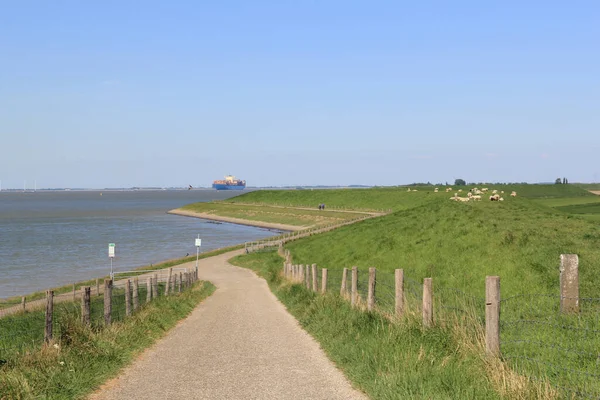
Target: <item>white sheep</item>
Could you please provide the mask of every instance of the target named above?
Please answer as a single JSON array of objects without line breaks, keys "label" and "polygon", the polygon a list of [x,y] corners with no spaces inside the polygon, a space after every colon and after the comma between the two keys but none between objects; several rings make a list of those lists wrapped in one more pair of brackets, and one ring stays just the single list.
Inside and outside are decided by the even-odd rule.
[{"label": "white sheep", "polygon": [[479,195],[473,195],[475,196],[471,196],[471,199],[475,201],[476,200],[481,200],[481,196]]},{"label": "white sheep", "polygon": [[505,198],[501,197],[497,200],[500,201],[504,201],[504,199]]},{"label": "white sheep", "polygon": [[497,194],[498,192],[498,190],[494,190],[493,189],[492,194]]},{"label": "white sheep", "polygon": [[514,191],[509,195],[512,197],[516,197],[517,195],[516,191]]}]

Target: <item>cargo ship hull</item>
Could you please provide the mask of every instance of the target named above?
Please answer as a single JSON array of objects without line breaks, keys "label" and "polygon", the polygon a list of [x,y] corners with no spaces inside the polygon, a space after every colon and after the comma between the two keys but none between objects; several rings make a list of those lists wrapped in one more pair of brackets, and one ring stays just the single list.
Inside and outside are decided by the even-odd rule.
[{"label": "cargo ship hull", "polygon": [[245,185],[237,185],[217,184],[213,184],[212,187],[217,190],[241,190],[245,189]]}]

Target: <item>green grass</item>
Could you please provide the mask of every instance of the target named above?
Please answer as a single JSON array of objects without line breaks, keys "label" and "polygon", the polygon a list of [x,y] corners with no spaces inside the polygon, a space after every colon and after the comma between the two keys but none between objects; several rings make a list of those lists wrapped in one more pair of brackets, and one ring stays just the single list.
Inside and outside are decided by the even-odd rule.
[{"label": "green grass", "polygon": [[[398,192],[389,194],[397,200],[416,194],[427,201],[398,206],[399,210],[390,215],[365,221],[290,243],[286,247],[291,250],[295,264],[316,264],[329,270],[330,279],[340,279],[342,267],[358,266],[365,277],[367,267],[377,267],[379,277],[390,276],[394,268],[404,268],[406,276],[418,285],[426,277],[433,277],[435,294],[457,290],[465,296],[477,299],[478,315],[482,317],[486,275],[501,276],[502,306],[502,328],[503,354],[509,364],[522,374],[537,377],[547,376],[556,387],[579,390],[597,397],[600,393],[597,351],[600,346],[600,289],[600,226],[587,218],[594,218],[600,214],[578,214],[582,212],[598,212],[596,198],[582,189],[571,185],[523,185],[515,188],[519,196],[502,202],[481,201],[464,204],[449,201],[446,195]],[[580,296],[591,300],[581,300],[582,313],[573,317],[559,314],[559,256],[567,253],[579,254],[580,260]],[[558,210],[545,205],[556,205]]]},{"label": "green grass", "polygon": [[489,399],[500,398],[483,371],[487,366],[480,356],[463,345],[452,328],[439,326],[428,330],[421,329],[418,319],[408,319],[402,323],[395,324],[379,313],[366,313],[350,308],[349,303],[334,295],[321,296],[313,294],[299,285],[282,284],[279,273],[282,259],[273,253],[261,253],[237,257],[231,262],[255,270],[268,281],[272,290],[311,335],[317,339],[326,353],[356,386],[365,392],[373,399],[421,399],[425,398],[446,399]]},{"label": "green grass", "polygon": [[[56,304],[55,345],[45,346],[40,345],[43,334],[43,315],[42,311],[13,315],[0,320],[0,350],[4,348],[3,364],[0,368],[0,398],[13,399],[45,398],[60,399],[84,398],[108,379],[116,376],[119,370],[173,327],[193,310],[195,306],[214,291],[214,286],[207,282],[199,282],[190,290],[168,297],[161,297],[146,305],[130,318],[124,319],[120,303],[115,304],[115,323],[109,328],[103,328],[98,322],[90,328],[82,326],[79,322],[80,317],[78,304],[68,303]],[[94,300],[91,317],[97,322],[102,310],[99,298]]]},{"label": "green grass", "polygon": [[316,226],[325,224],[338,223],[363,216],[363,214],[313,210],[306,210],[289,208],[262,206],[229,204],[217,202],[202,202],[187,205],[181,208],[184,210],[202,213],[206,213],[218,216],[237,218],[246,220],[276,223],[298,226]]}]

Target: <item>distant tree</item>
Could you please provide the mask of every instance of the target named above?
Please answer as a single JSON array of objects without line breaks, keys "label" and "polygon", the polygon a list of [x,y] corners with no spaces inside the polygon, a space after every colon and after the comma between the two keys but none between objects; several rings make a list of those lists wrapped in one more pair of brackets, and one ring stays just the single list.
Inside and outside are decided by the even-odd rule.
[{"label": "distant tree", "polygon": [[455,186],[465,186],[466,184],[465,180],[461,179],[455,179]]},{"label": "distant tree", "polygon": [[561,184],[562,183],[561,178],[558,178],[555,180],[555,184]]}]

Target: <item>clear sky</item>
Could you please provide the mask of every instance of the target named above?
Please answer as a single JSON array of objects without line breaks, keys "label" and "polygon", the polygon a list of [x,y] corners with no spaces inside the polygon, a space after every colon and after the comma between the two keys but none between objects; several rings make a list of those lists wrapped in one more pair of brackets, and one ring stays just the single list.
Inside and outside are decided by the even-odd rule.
[{"label": "clear sky", "polygon": [[0,2],[0,178],[3,187],[39,187],[207,186],[229,173],[247,180],[249,185],[371,184],[390,185],[424,181],[441,182],[462,178],[468,181],[552,181],[559,176],[582,182],[600,181],[600,3],[596,1],[378,1],[374,0],[172,1],[18,1]]}]

